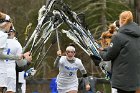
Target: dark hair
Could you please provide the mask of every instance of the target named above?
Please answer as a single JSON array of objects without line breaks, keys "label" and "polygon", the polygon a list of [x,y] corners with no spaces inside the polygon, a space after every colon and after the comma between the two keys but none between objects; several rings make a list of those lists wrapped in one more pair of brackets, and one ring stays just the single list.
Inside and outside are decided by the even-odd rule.
[{"label": "dark hair", "polygon": [[13,26],[11,26],[9,32],[16,32]]},{"label": "dark hair", "polygon": [[73,46],[75,49],[75,44],[73,43],[69,43],[68,47],[69,46]]},{"label": "dark hair", "polygon": [[117,21],[114,23],[116,23],[116,27],[120,28],[118,27],[120,27],[119,22],[119,20],[115,20]]}]

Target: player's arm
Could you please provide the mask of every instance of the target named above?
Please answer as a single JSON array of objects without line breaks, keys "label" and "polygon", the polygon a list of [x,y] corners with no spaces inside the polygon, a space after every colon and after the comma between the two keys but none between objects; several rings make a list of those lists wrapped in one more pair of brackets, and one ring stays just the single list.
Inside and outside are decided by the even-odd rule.
[{"label": "player's arm", "polygon": [[60,57],[61,59],[61,53],[62,55],[61,50],[58,50],[57,53],[57,57],[54,63],[54,67],[57,68],[59,63]]},{"label": "player's arm", "polygon": [[1,48],[0,49],[0,59],[4,59],[2,60],[7,59],[14,60],[18,60],[22,59],[22,55],[17,56],[19,55],[9,55],[3,54],[3,50],[5,49]]}]

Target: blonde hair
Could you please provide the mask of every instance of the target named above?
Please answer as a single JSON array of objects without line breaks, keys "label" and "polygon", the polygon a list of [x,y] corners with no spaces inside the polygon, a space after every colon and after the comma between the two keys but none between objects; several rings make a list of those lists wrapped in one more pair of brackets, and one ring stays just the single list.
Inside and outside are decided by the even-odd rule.
[{"label": "blonde hair", "polygon": [[113,34],[116,30],[116,27],[113,23],[109,25],[109,27],[108,31]]},{"label": "blonde hair", "polygon": [[0,29],[5,31],[8,32],[9,32],[10,28],[12,25],[12,23],[8,22],[2,22],[4,23],[0,24]]},{"label": "blonde hair", "polygon": [[126,24],[131,23],[129,22],[133,22],[133,16],[131,11],[125,11],[121,13],[119,17],[120,20],[119,20],[121,24],[125,25]]}]

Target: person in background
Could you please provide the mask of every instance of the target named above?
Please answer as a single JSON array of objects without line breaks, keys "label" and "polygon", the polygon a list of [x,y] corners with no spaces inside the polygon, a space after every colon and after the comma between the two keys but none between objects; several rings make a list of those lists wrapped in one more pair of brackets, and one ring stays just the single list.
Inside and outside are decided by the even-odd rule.
[{"label": "person in background", "polygon": [[116,32],[116,26],[112,23],[111,25],[110,23],[108,30],[102,33],[100,39],[101,37],[101,46],[104,48],[108,47],[110,45],[111,39],[114,34],[116,34],[117,30]]},{"label": "person in background", "polygon": [[137,93],[140,88],[140,42],[140,29],[139,25],[134,22],[133,21],[133,16],[131,11],[125,11],[121,13],[119,17],[119,21],[120,27],[117,34],[112,37],[112,40],[109,46],[105,52],[103,48],[101,48],[99,49],[101,57],[103,58],[103,60],[107,61],[111,60],[112,66],[111,68],[112,72],[111,82],[112,86],[112,93]]},{"label": "person in background", "polygon": [[24,77],[24,75],[25,71],[21,71],[23,72],[19,72],[19,78],[18,83],[21,83],[21,93],[26,93],[26,81]]},{"label": "person in background", "polygon": [[[118,29],[116,25],[117,24],[115,23],[119,21],[116,21],[115,22],[109,25],[109,29],[106,31],[102,33],[100,39],[101,37],[100,43],[101,41],[101,46],[102,48],[106,48],[109,47],[113,34],[114,36],[117,32],[117,28]],[[105,75],[105,79],[110,80],[111,76],[111,61],[103,61],[99,63],[99,65],[101,69],[106,76]]]},{"label": "person in background", "polygon": [[[16,91],[16,78],[18,78],[16,75],[16,69],[15,69],[17,65],[16,64],[15,60],[7,60],[9,59],[5,60],[7,68],[7,91],[6,89],[7,92],[5,93],[15,93]],[[17,55],[22,53],[22,47],[20,43],[18,41],[15,36],[16,34],[14,27],[12,26],[10,29],[9,34],[8,32],[7,46],[4,51],[4,53],[10,55],[8,54]],[[24,73],[23,76],[24,78]]]},{"label": "person in background", "polygon": [[75,57],[75,53],[76,53],[74,45],[69,45],[66,49],[66,56],[62,56],[61,50],[57,51],[57,53],[58,57],[56,59],[54,63],[54,66],[59,68],[59,75],[58,73],[56,81],[57,83],[57,87],[58,93],[77,93],[78,91],[78,85],[77,70],[79,69],[83,75],[83,77],[85,81],[86,85],[85,84],[86,90],[90,90],[90,85],[87,77],[87,73],[80,59]]},{"label": "person in background", "polygon": [[[5,93],[15,93],[16,91],[16,68],[15,70],[16,66],[15,60],[10,60],[6,59],[5,61],[7,70],[7,88],[6,86],[7,90],[6,89],[7,92]],[[21,54],[22,50],[22,48],[19,42],[16,40],[15,35],[15,30],[13,26],[10,28],[10,30],[8,34],[7,45],[5,49],[4,48],[4,53],[8,55],[12,55],[10,54],[15,55]]]}]

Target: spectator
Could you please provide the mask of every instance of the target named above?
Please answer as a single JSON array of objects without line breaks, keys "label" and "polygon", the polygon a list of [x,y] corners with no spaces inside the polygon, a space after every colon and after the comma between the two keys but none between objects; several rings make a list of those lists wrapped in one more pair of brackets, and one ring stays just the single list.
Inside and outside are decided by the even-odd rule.
[{"label": "spectator", "polygon": [[100,53],[103,59],[107,61],[111,60],[112,66],[112,75],[111,79],[112,83],[112,93],[135,93],[138,88],[139,90],[140,86],[140,42],[140,27],[134,22],[133,21],[133,16],[131,12],[132,11],[125,11],[121,13],[119,17],[119,21],[120,27],[117,34],[112,37],[112,40],[109,47],[105,52],[103,48],[98,49],[100,50]]}]

